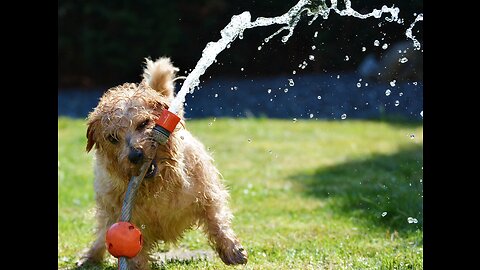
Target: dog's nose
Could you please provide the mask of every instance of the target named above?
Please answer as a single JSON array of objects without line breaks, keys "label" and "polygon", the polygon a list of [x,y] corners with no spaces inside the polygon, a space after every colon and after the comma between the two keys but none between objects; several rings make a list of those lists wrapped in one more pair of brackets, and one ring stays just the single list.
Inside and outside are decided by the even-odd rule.
[{"label": "dog's nose", "polygon": [[131,147],[128,156],[129,161],[134,164],[138,164],[143,158],[144,155],[142,150],[140,149]]}]

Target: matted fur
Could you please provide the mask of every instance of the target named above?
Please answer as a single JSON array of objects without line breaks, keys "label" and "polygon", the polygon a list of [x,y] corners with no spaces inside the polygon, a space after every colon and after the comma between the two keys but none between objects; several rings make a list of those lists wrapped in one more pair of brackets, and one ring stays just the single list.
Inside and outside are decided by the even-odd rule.
[{"label": "matted fur", "polygon": [[221,182],[219,173],[213,164],[213,160],[204,147],[185,127],[183,116],[183,110],[176,114],[183,119],[170,136],[166,145],[158,145],[152,140],[151,133],[155,120],[163,109],[168,107],[174,96],[174,76],[178,69],[173,66],[168,58],[161,58],[154,62],[147,59],[142,82],[138,84],[128,83],[109,89],[100,100],[98,105],[88,116],[87,142],[86,151],[95,150],[94,169],[95,180],[94,184],[96,205],[97,231],[97,239],[80,263],[98,263],[102,261],[106,250],[105,243],[106,230],[119,219],[122,204],[130,177],[137,175],[141,164],[134,164],[127,158],[132,148],[141,150],[146,155],[154,158],[157,169],[155,176],[143,180],[135,199],[131,222],[141,228],[144,241],[142,251],[130,261],[130,269],[149,269],[149,251],[158,240],[169,242],[177,242],[186,230],[199,226],[203,227],[212,245],[226,264],[243,264],[247,262],[247,254],[231,228],[232,213],[228,207],[229,194]]}]

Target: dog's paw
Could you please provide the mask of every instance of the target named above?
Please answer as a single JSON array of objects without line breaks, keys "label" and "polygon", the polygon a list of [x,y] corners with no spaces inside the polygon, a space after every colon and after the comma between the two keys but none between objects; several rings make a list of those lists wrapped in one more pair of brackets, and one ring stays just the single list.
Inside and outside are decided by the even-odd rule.
[{"label": "dog's paw", "polygon": [[235,242],[237,243],[232,243],[228,248],[220,249],[218,251],[220,257],[225,264],[230,265],[246,264],[248,260],[248,256],[247,252],[239,242]]}]

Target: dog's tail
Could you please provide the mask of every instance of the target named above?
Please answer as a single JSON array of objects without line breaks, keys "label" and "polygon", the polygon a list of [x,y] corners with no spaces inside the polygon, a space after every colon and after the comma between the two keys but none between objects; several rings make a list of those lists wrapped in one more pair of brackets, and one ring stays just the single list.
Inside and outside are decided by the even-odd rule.
[{"label": "dog's tail", "polygon": [[179,69],[173,66],[170,59],[166,57],[162,57],[154,61],[146,58],[146,65],[144,69],[143,76],[144,79],[152,89],[167,97],[173,98],[174,94],[174,85],[173,80],[177,71],[179,71]]}]

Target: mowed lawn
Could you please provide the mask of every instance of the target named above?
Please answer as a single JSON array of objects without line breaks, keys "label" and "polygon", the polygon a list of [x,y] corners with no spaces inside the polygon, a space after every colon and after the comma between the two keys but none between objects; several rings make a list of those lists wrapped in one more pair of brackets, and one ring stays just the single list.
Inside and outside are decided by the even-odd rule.
[{"label": "mowed lawn", "polygon": [[[233,226],[249,255],[247,266],[233,267],[225,266],[218,257],[208,260],[174,260],[154,265],[154,269],[423,269],[423,123],[347,120],[338,121],[254,119],[213,118],[187,121],[187,127],[209,149],[231,192],[230,204],[235,216]],[[58,269],[75,269],[75,261],[94,239],[94,205],[92,155],[85,152],[86,121],[58,118]],[[212,250],[200,229],[187,232],[179,247],[191,250]],[[116,269],[116,261],[111,259],[103,267],[90,269]],[[164,251],[171,247],[162,243],[158,248]]]}]

